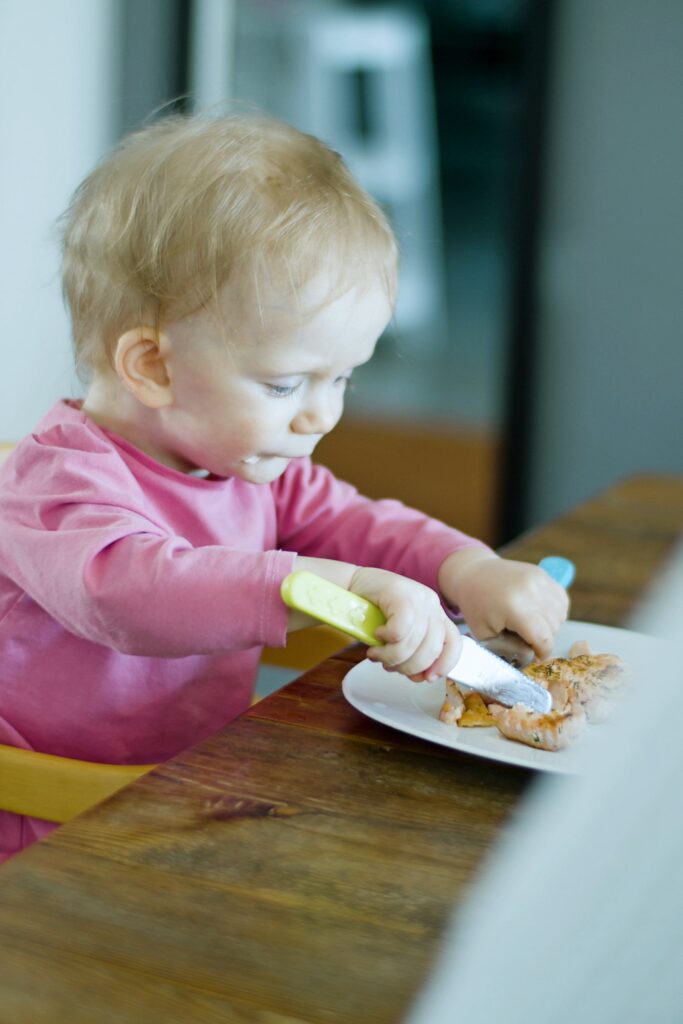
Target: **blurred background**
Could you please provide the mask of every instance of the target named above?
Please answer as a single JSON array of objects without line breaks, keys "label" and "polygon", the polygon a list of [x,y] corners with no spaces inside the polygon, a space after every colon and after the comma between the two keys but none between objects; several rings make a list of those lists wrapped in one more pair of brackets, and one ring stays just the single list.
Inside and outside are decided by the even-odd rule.
[{"label": "blurred background", "polygon": [[398,497],[497,545],[624,475],[646,471],[683,472],[683,210],[680,193],[683,176],[683,4],[675,0],[422,0],[408,4],[279,0],[0,0],[1,194],[0,441],[27,433],[56,398],[80,393],[71,365],[68,322],[62,307],[53,225],[79,181],[123,133],[168,110],[223,109],[229,100],[282,117],[330,142],[391,215],[402,250],[401,294],[395,319],[371,364],[358,374],[342,425],[318,448],[318,458],[369,495]]}]

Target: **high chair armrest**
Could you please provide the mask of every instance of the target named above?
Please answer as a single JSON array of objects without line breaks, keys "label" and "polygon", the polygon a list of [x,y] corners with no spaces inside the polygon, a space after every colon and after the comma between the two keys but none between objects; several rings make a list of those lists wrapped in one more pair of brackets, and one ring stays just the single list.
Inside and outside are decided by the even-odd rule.
[{"label": "high chair armrest", "polygon": [[0,809],[57,823],[65,822],[116,792],[155,767],[155,765],[115,765],[81,761],[4,745],[0,745]]},{"label": "high chair armrest", "polygon": [[286,648],[264,648],[262,662],[266,664],[305,671],[329,657],[353,642],[348,635],[332,627],[324,625],[316,625],[289,634]]}]

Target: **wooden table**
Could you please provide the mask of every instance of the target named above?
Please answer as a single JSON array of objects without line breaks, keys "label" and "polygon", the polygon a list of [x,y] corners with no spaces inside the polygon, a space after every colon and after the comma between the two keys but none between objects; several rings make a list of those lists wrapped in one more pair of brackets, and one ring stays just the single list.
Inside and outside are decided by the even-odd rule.
[{"label": "wooden table", "polygon": [[[201,745],[170,762],[0,868],[0,1020],[5,1024],[107,1024],[111,1022],[260,1022],[266,1024],[301,1022],[394,1022],[400,1020],[429,969],[451,907],[462,900],[483,858],[534,776],[526,770],[470,757],[407,737],[364,718],[346,703],[339,688],[345,672],[363,656],[354,646],[318,666]],[[573,592],[572,618],[625,625],[683,527],[683,478],[641,477],[623,482],[508,547],[505,554],[535,562],[550,552],[573,558],[578,570]]]}]

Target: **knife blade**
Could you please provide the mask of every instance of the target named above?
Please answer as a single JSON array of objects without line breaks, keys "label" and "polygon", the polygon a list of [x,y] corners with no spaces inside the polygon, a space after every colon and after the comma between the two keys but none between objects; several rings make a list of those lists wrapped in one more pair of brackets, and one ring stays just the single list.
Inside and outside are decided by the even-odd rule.
[{"label": "knife blade", "polygon": [[447,675],[460,685],[483,694],[506,706],[511,706],[520,703],[537,712],[546,713],[551,710],[552,700],[549,691],[534,682],[506,660],[499,657],[486,647],[476,642],[472,636],[462,635],[462,652],[454,668]]},{"label": "knife blade", "polygon": [[[314,574],[304,571],[296,571],[285,578],[281,586],[282,599],[287,606],[326,623],[371,646],[381,645],[374,631],[387,621],[380,609],[369,601]],[[509,706],[520,702],[533,710],[545,713],[551,709],[551,696],[547,691],[517,669],[480,645],[472,637],[462,636],[462,653],[448,677]]]}]

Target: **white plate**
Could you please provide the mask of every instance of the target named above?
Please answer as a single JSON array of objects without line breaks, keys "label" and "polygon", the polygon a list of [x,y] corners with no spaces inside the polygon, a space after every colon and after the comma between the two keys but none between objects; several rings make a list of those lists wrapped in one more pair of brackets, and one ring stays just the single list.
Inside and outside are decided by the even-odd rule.
[{"label": "white plate", "polygon": [[[440,722],[437,718],[445,693],[444,682],[415,684],[403,676],[386,672],[380,664],[365,660],[349,671],[343,681],[343,691],[346,698],[358,711],[384,724],[423,739],[470,754],[529,768],[573,774],[580,771],[587,744],[598,741],[610,723],[589,726],[579,740],[564,750],[553,752],[535,749],[507,739],[495,728],[461,728]],[[619,655],[630,668],[634,679],[652,678],[652,660],[656,655],[659,643],[653,637],[627,630],[587,623],[568,621],[560,628],[552,656],[565,657],[572,644],[579,640],[586,640],[592,653],[611,653]]]}]

